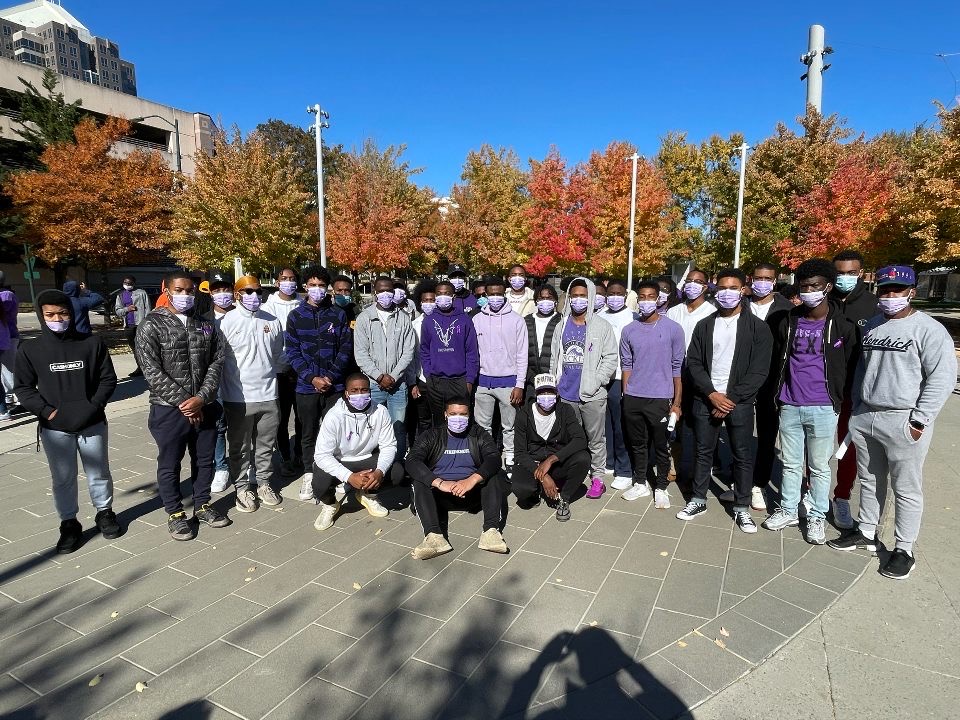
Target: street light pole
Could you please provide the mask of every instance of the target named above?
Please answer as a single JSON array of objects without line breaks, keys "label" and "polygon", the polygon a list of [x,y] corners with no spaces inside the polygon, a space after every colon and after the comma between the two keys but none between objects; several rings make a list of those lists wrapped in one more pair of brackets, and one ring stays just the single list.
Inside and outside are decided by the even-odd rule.
[{"label": "street light pole", "polygon": [[636,198],[638,161],[640,157],[635,151],[629,158],[632,162],[632,175],[631,198],[629,240],[628,260],[627,271],[627,288],[628,292],[632,289],[635,230]]},{"label": "street light pole", "polygon": [[316,146],[317,164],[318,194],[319,237],[320,249],[320,264],[325,267],[327,263],[325,229],[325,209],[323,183],[322,134],[322,128],[329,128],[329,113],[321,108],[318,103],[307,108],[307,112],[315,114],[315,121],[314,126]]},{"label": "street light pole", "polygon": [[179,120],[175,116],[172,122],[168,119],[159,115],[150,115],[132,119],[128,122],[134,123],[153,118],[160,120],[174,129],[174,144],[176,160],[176,169],[178,174],[182,174],[182,160],[180,139]]},{"label": "street light pole", "polygon": [[750,146],[744,142],[739,148],[741,154],[738,205],[735,240],[734,263],[734,267],[739,267],[740,261],[741,236],[745,183],[746,153]]}]

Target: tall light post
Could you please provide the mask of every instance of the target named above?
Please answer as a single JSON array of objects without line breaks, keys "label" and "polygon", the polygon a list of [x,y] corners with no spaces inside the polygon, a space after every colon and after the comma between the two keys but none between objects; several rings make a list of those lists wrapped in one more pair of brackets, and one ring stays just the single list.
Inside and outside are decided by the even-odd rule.
[{"label": "tall light post", "polygon": [[635,151],[629,158],[632,162],[632,175],[631,198],[629,240],[628,260],[627,269],[627,288],[628,292],[632,289],[635,230],[636,199],[638,162],[640,157]]},{"label": "tall light post", "polygon": [[744,142],[739,148],[741,155],[740,167],[739,190],[735,242],[734,267],[739,267],[743,209],[745,182],[746,154],[750,146]]},{"label": "tall light post", "polygon": [[180,140],[179,122],[175,115],[173,122],[159,115],[148,115],[130,120],[131,123],[140,122],[147,119],[154,118],[160,120],[173,128],[174,132],[176,163],[176,168],[178,173],[182,174],[182,160]]},{"label": "tall light post", "polygon": [[323,182],[322,137],[322,128],[329,128],[329,113],[321,108],[319,104],[307,107],[307,112],[315,115],[315,121],[314,126],[316,146],[317,164],[318,194],[319,237],[320,247],[320,264],[325,267],[327,263],[325,231],[325,210]]}]

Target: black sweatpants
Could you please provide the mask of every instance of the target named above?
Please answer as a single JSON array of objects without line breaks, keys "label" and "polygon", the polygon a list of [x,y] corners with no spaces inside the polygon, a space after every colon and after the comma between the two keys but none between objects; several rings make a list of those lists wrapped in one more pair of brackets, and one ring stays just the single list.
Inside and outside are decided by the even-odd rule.
[{"label": "black sweatpants", "polygon": [[203,407],[203,418],[199,426],[194,427],[177,407],[151,405],[148,418],[148,427],[158,447],[157,472],[158,490],[166,512],[170,514],[183,510],[180,482],[181,465],[186,451],[190,454],[193,504],[195,511],[202,505],[209,502],[214,469],[214,458],[217,435],[216,426],[222,410],[218,403],[211,403]]},{"label": "black sweatpants", "polygon": [[648,448],[653,447],[657,473],[655,489],[667,490],[670,465],[669,435],[667,428],[671,401],[667,399],[653,398],[643,398],[625,395],[622,402],[623,412],[623,424],[626,443],[631,456],[634,483],[647,483]]},{"label": "black sweatpants", "polygon": [[[313,467],[312,486],[315,498],[326,504],[332,504],[335,499],[335,488],[338,482],[337,478],[327,473],[314,464]],[[403,480],[404,470],[402,463],[398,461],[393,463],[382,481],[381,488],[398,485]],[[339,461],[352,472],[376,469],[380,452],[376,452],[368,459],[356,461]]]},{"label": "black sweatpants", "polygon": [[[291,460],[291,450],[294,459],[302,461],[301,430],[301,423],[295,400],[296,396],[295,389],[297,380],[295,375],[291,373],[279,373],[277,377],[279,417],[276,445],[282,460],[286,462]],[[289,435],[289,419],[292,410],[294,415],[294,434],[292,445]]]},{"label": "black sweatpants", "polygon": [[770,481],[773,470],[776,450],[775,445],[777,439],[779,427],[779,412],[771,393],[768,399],[758,397],[755,408],[756,418],[756,429],[758,442],[753,475],[753,487],[766,488]]},{"label": "black sweatpants", "polygon": [[303,394],[297,393],[295,397],[296,407],[300,418],[301,448],[302,457],[307,465],[313,464],[315,446],[321,422],[328,409],[334,405],[339,396],[334,390],[327,393]]},{"label": "black sweatpants", "polygon": [[692,412],[696,442],[696,458],[692,499],[705,502],[710,482],[715,450],[721,430],[725,426],[728,433],[733,461],[733,486],[735,498],[734,510],[747,509],[750,505],[754,466],[752,449],[754,422],[754,405],[750,403],[740,403],[723,419],[713,418],[711,414],[712,406],[699,396],[694,399]]},{"label": "black sweatpants", "polygon": [[500,529],[506,523],[505,499],[507,491],[507,478],[501,470],[484,484],[473,489],[463,499],[415,481],[412,486],[414,508],[424,530],[424,535],[431,533],[445,534],[448,524],[448,514],[450,510],[461,510],[472,512],[483,511],[483,531],[493,528]]},{"label": "black sweatpants", "polygon": [[427,395],[434,427],[445,427],[445,407],[448,400],[461,396],[469,398],[466,381],[464,377],[451,378],[432,376],[427,379]]},{"label": "black sweatpants", "polygon": [[[560,491],[560,497],[570,503],[577,490],[581,487],[591,468],[591,457],[589,451],[584,450],[575,453],[563,461],[555,463],[551,468],[549,473]],[[511,480],[512,484],[512,491],[519,501],[530,500],[537,492],[540,486],[532,471],[517,464],[514,468]],[[547,457],[546,453],[542,458],[535,458],[539,463]]]}]

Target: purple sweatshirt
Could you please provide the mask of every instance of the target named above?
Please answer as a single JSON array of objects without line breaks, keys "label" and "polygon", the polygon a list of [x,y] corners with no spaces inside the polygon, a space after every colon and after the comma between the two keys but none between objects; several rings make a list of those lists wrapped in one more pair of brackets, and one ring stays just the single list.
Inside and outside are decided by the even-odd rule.
[{"label": "purple sweatshirt", "polygon": [[628,324],[622,331],[620,343],[621,366],[623,371],[632,371],[623,393],[635,397],[661,399],[671,399],[674,395],[673,379],[681,376],[681,369],[685,355],[685,342],[682,326],[666,317],[661,317],[656,323],[650,324],[635,321]]},{"label": "purple sweatshirt", "polygon": [[436,376],[450,378],[463,377],[470,385],[476,382],[480,365],[477,335],[471,318],[455,308],[448,314],[438,311],[424,317],[421,330],[420,357],[424,377]]},{"label": "purple sweatshirt", "polygon": [[487,307],[473,317],[478,342],[480,361],[480,387],[508,387],[523,388],[526,379],[529,349],[527,327],[523,318],[512,310],[510,303],[506,302],[500,311],[495,313]]}]

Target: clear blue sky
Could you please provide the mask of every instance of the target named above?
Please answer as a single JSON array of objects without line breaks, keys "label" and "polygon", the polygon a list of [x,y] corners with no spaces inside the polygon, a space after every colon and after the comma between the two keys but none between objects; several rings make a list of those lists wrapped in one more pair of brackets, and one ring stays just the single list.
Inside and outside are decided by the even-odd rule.
[{"label": "clear blue sky", "polygon": [[[177,25],[168,22],[164,4],[109,0],[64,0],[65,6],[94,32],[119,42],[123,56],[136,63],[141,96],[190,110],[202,111],[247,130],[271,116],[306,126],[306,105],[318,101],[332,113],[326,140],[353,148],[370,136],[381,145],[406,143],[409,163],[425,168],[418,181],[443,194],[458,180],[465,153],[485,142],[513,147],[523,160],[543,157],[552,143],[573,162],[616,139],[629,140],[651,155],[667,130],[686,130],[693,140],[742,130],[750,143],[770,135],[777,121],[793,122],[804,109],[803,67],[797,58],[806,50],[808,25],[820,22],[835,52],[824,80],[824,112],[845,115],[853,128],[872,134],[888,128],[906,129],[934,118],[934,98],[950,105],[960,90],[936,53],[960,52],[960,4],[957,0],[793,3],[653,2],[476,1],[340,2],[219,0],[178,5]],[[960,55],[947,61],[960,78]]]}]

